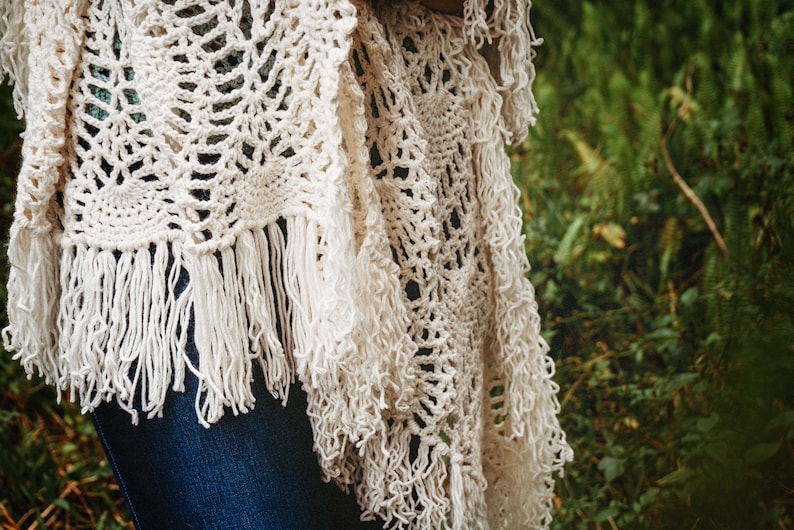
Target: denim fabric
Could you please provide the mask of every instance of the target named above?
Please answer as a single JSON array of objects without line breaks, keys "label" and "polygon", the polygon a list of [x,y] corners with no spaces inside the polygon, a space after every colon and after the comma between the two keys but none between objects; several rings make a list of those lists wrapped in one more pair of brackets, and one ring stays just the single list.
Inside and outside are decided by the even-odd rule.
[{"label": "denim fabric", "polygon": [[164,417],[148,420],[144,417],[136,427],[131,424],[129,415],[113,403],[105,403],[92,414],[96,428],[138,529],[329,529],[382,528],[382,522],[359,523],[359,511],[354,499],[331,484],[321,483],[319,466],[313,453],[311,430],[305,411],[306,395],[296,386],[292,388],[288,406],[284,407],[267,393],[260,375],[254,382],[257,400],[255,410],[235,417],[230,413],[207,430],[199,424],[193,407],[196,381],[192,374],[185,393],[172,393],[165,406]]},{"label": "denim fabric", "polygon": [[[257,403],[253,411],[235,416],[230,412],[208,429],[199,425],[194,407],[198,379],[187,371],[185,393],[171,392],[165,404],[162,418],[146,419],[144,415],[137,426],[131,424],[130,416],[114,402],[104,403],[92,413],[96,429],[138,530],[165,529],[251,529],[338,530],[383,528],[383,522],[359,522],[359,509],[354,499],[335,486],[321,482],[321,472],[312,448],[312,434],[306,411],[306,394],[295,384],[291,389],[288,405],[284,407],[267,392],[260,369],[255,369],[253,388]],[[188,333],[188,355],[196,364],[198,356],[193,340],[192,321]],[[188,279],[184,272],[176,291],[183,291]]]}]

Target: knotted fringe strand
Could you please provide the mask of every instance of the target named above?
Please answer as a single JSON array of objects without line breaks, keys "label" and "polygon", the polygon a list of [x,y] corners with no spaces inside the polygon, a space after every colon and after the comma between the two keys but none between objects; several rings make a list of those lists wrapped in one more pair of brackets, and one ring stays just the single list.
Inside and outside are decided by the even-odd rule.
[{"label": "knotted fringe strand", "polygon": [[57,328],[57,312],[60,289],[58,282],[58,256],[56,236],[50,233],[39,234],[28,228],[22,228],[15,222],[11,228],[8,255],[10,266],[7,288],[8,298],[7,316],[10,323],[2,332],[4,348],[9,352],[16,352],[12,358],[19,361],[30,379],[34,374],[44,377],[47,383],[56,386],[59,400],[61,399],[60,370],[57,352],[58,333]]},{"label": "knotted fringe strand", "polygon": [[504,138],[507,143],[516,144],[526,138],[528,126],[535,123],[538,107],[533,94],[532,87],[535,76],[533,60],[535,56],[534,48],[542,44],[543,40],[536,37],[529,18],[531,4],[530,0],[468,0],[464,9],[465,34],[476,50],[484,47],[486,58],[493,76],[497,82],[497,91],[502,97],[500,111],[506,125],[507,133]]},{"label": "knotted fringe strand", "polygon": [[[184,265],[191,279],[184,294],[189,298],[194,316],[194,338],[199,357],[197,367],[186,359],[187,366],[200,380],[199,393],[196,397],[196,411],[207,427],[222,417],[227,407],[235,414],[249,412],[255,401],[251,388],[254,362],[263,370],[265,383],[270,393],[285,402],[290,384],[295,380],[293,364],[280,339],[279,328],[285,329],[294,325],[280,280],[282,275],[304,259],[303,254],[286,255],[286,245],[280,228],[274,223],[261,230],[241,232],[233,247],[208,254],[184,253]],[[293,222],[294,237],[302,237],[308,227]]]},{"label": "knotted fringe strand", "polygon": [[[484,387],[485,421],[505,423],[502,429],[486,429],[487,437],[482,448],[486,475],[489,481],[488,498],[489,519],[496,528],[546,528],[550,522],[551,500],[554,484],[553,473],[562,471],[563,464],[573,457],[557,418],[559,407],[556,395],[558,387],[552,380],[554,364],[548,354],[548,346],[540,334],[540,320],[532,286],[527,277],[529,269],[521,233],[521,213],[518,205],[519,191],[511,179],[509,160],[504,151],[502,138],[495,134],[485,134],[474,142],[474,165],[478,176],[478,192],[485,221],[485,239],[489,247],[492,262],[495,311],[494,317],[492,358],[486,358],[485,368],[492,381]],[[474,131],[495,131],[504,127],[500,114],[502,102],[484,71],[485,66],[472,55],[472,79],[482,79],[482,84],[472,87],[479,92],[473,99],[472,117],[478,125]],[[498,386],[504,389],[502,407],[496,412],[488,392]],[[497,468],[492,462],[501,462]]]},{"label": "knotted fringe strand", "polygon": [[[147,248],[130,251],[112,251],[72,243],[61,251],[50,236],[35,236],[30,230],[13,227],[9,255],[12,266],[9,282],[9,326],[3,330],[4,345],[31,375],[37,373],[90,411],[104,401],[115,399],[137,422],[140,411],[151,417],[161,415],[168,390],[183,390],[186,370],[190,370],[200,381],[196,402],[197,419],[206,427],[219,420],[228,408],[235,414],[248,411],[255,403],[250,387],[254,362],[263,369],[268,390],[284,402],[301,359],[314,358],[302,371],[317,375],[303,380],[311,393],[326,395],[321,424],[339,431],[342,439],[360,442],[374,427],[372,402],[386,408],[382,397],[372,398],[371,389],[344,384],[355,382],[338,369],[341,358],[356,359],[351,331],[356,312],[353,306],[342,318],[351,320],[350,327],[337,326],[335,296],[324,275],[318,226],[305,218],[291,218],[286,221],[288,239],[275,223],[264,228],[241,233],[233,247],[200,255],[175,243],[157,243]],[[185,345],[192,315],[198,362],[189,360]],[[356,418],[358,401],[371,416]],[[375,289],[376,296],[381,291],[375,281],[361,283]],[[376,382],[394,390],[384,376]],[[357,383],[366,379],[362,373],[355,373]],[[179,292],[180,275],[187,281]],[[329,373],[338,385],[330,386]],[[381,371],[389,375],[385,362]],[[355,372],[354,364],[344,370]]]},{"label": "knotted fringe strand", "polygon": [[448,529],[449,515],[452,509],[447,485],[450,471],[443,458],[435,453],[442,450],[441,446],[429,447],[423,441],[416,447],[414,434],[405,422],[396,422],[389,428],[388,437],[373,437],[364,449],[360,478],[356,484],[356,492],[365,518],[381,516],[389,528]]},{"label": "knotted fringe strand", "polygon": [[10,82],[14,84],[13,99],[14,108],[19,119],[23,117],[27,99],[28,67],[27,68],[29,50],[28,37],[24,24],[25,14],[24,0],[3,0],[0,4],[0,82],[6,73]]}]

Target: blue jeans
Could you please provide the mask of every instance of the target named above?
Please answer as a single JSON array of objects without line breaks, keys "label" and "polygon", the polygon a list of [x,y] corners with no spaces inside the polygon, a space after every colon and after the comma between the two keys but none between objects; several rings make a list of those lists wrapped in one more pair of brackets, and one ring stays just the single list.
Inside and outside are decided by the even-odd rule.
[{"label": "blue jeans", "polygon": [[130,510],[134,524],[138,530],[159,529],[329,529],[382,528],[382,522],[360,523],[358,508],[353,498],[332,485],[321,482],[319,466],[313,453],[311,429],[305,412],[306,396],[297,386],[291,389],[289,403],[285,408],[267,393],[261,375],[254,382],[257,400],[254,410],[238,416],[228,414],[207,430],[198,423],[194,409],[195,377],[190,374],[185,393],[171,393],[165,406],[164,417],[149,420],[142,418],[138,426],[131,425],[129,415],[112,403],[104,403],[92,414],[96,429]]},{"label": "blue jeans", "polygon": [[[335,486],[321,482],[321,472],[312,448],[312,433],[306,411],[306,395],[296,384],[291,388],[288,406],[284,407],[267,392],[261,371],[256,368],[252,386],[257,403],[253,411],[236,416],[230,413],[207,429],[198,423],[193,404],[199,380],[187,371],[184,393],[171,392],[167,398],[161,418],[141,419],[139,425],[132,425],[129,415],[114,402],[104,403],[92,413],[96,429],[130,510],[133,521],[138,530],[165,529],[249,529],[342,530],[383,528],[383,521],[359,522],[360,511],[354,499]],[[199,358],[193,340],[192,322],[188,334],[187,352],[195,364]],[[184,288],[188,278],[184,275],[177,290]]]}]

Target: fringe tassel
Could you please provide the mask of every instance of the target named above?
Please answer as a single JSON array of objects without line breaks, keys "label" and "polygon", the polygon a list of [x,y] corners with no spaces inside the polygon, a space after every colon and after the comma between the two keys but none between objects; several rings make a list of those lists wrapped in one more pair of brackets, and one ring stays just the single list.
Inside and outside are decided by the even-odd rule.
[{"label": "fringe tassel", "polygon": [[[271,224],[265,228],[263,237],[246,232],[242,233],[236,244],[238,263],[246,280],[244,285],[246,310],[250,318],[248,333],[248,340],[254,356],[265,374],[265,380],[272,383],[269,390],[273,397],[281,400],[282,404],[286,404],[290,385],[294,380],[294,365],[292,357],[292,336],[288,333],[279,334],[277,329],[265,323],[275,322],[277,328],[284,329],[290,321],[286,296],[280,272],[284,267],[282,254],[285,246],[284,235],[279,226]],[[272,289],[264,288],[272,285]]]},{"label": "fringe tassel", "polygon": [[535,125],[538,108],[532,90],[535,73],[533,61],[536,54],[534,48],[542,44],[543,40],[536,37],[529,18],[531,0],[467,0],[464,10],[465,34],[475,50],[483,48],[492,75],[497,83],[496,89],[502,97],[500,112],[507,126],[504,142],[514,145],[520,143],[528,133],[528,125]]},{"label": "fringe tassel", "polygon": [[243,300],[243,285],[236,266],[234,253],[230,248],[210,254],[187,255],[185,260],[190,276],[189,292],[195,317],[194,338],[199,357],[198,367],[188,364],[189,368],[200,381],[198,394],[196,398],[196,411],[203,424],[207,427],[222,417],[227,406],[236,414],[248,412],[253,405],[254,398],[250,388],[252,376],[247,337],[247,317]]},{"label": "fringe tassel", "polygon": [[13,103],[18,119],[22,119],[25,111],[28,89],[28,57],[29,53],[28,36],[24,26],[25,12],[24,0],[1,0],[0,5],[0,81],[6,73],[9,78],[9,83],[14,84],[13,97]]},{"label": "fringe tassel", "polygon": [[7,290],[9,303],[7,309],[9,325],[2,330],[4,348],[9,352],[16,352],[12,357],[21,363],[30,379],[35,374],[45,377],[46,383],[56,386],[59,400],[61,399],[61,388],[60,384],[62,373],[57,352],[58,335],[57,326],[58,301],[60,296],[60,288],[57,280],[59,267],[56,234],[35,232],[29,228],[22,228],[15,222],[11,227],[8,254],[10,266]]},{"label": "fringe tassel", "polygon": [[[161,243],[133,251],[104,250],[74,243],[61,250],[50,235],[40,236],[14,225],[10,236],[9,325],[3,332],[4,345],[32,376],[35,371],[61,391],[68,391],[86,412],[113,398],[138,422],[141,411],[149,417],[160,416],[168,390],[184,391],[186,368],[201,380],[195,406],[199,421],[206,427],[220,419],[228,407],[235,414],[246,412],[255,405],[250,386],[254,362],[262,368],[269,393],[285,402],[298,372],[315,404],[317,435],[338,440],[338,453],[325,456],[330,471],[348,456],[348,443],[361,443],[379,427],[381,410],[387,407],[399,384],[390,380],[392,359],[380,356],[386,343],[402,345],[394,356],[408,355],[409,345],[382,335],[401,331],[402,320],[356,345],[352,327],[363,319],[370,331],[391,309],[383,302],[399,292],[384,272],[362,277],[356,291],[372,289],[371,307],[360,313],[353,303],[353,288],[345,292],[327,278],[318,226],[305,218],[290,218],[286,220],[287,239],[277,224],[240,234],[234,246],[208,255],[189,252],[176,243]],[[189,361],[185,349],[192,316],[198,363]],[[369,380],[365,375],[373,375],[371,388],[346,383]],[[358,350],[366,351],[370,359],[362,363]],[[366,268],[354,262],[347,270]],[[188,279],[180,293],[180,276]]]},{"label": "fringe tassel", "polygon": [[389,528],[403,528],[440,529],[449,527],[448,515],[452,510],[448,487],[450,480],[450,467],[444,462],[448,457],[448,449],[440,443],[434,446],[427,445],[424,440],[417,445],[415,435],[405,423],[395,421],[389,429],[388,437],[377,437],[367,444],[361,458],[361,475],[355,484],[356,495],[362,508],[362,515],[364,519],[380,516]]},{"label": "fringe tassel", "polygon": [[102,402],[115,398],[121,407],[130,413],[133,423],[137,423],[139,411],[146,412],[150,418],[160,414],[168,389],[184,390],[184,361],[175,353],[184,351],[189,312],[184,300],[177,301],[175,294],[178,265],[169,266],[172,254],[168,244],[162,243],[149,248],[117,253],[79,245],[65,249],[62,254],[61,281],[62,294],[58,317],[59,357],[62,375],[59,387],[71,390],[71,399],[80,403],[84,411],[92,410]]},{"label": "fringe tassel", "polygon": [[451,527],[455,529],[463,529],[466,518],[465,508],[466,506],[466,498],[464,488],[464,480],[461,466],[463,462],[463,458],[459,453],[455,452],[452,456],[449,466],[450,471],[449,484],[449,494],[452,508]]}]

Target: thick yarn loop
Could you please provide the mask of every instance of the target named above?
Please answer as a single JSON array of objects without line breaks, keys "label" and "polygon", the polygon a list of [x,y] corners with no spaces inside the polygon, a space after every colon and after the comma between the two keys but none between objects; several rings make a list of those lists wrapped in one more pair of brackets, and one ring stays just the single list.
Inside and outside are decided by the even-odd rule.
[{"label": "thick yarn loop", "polygon": [[[554,477],[572,456],[559,424],[554,367],[543,338],[521,231],[521,218],[504,143],[521,141],[537,110],[531,91],[534,37],[525,0],[467,0],[463,19],[435,13],[412,1],[320,0],[7,0],[0,7],[0,70],[15,83],[14,102],[27,121],[10,244],[9,325],[3,332],[4,344],[30,375],[38,374],[87,411],[113,400],[137,422],[161,415],[168,392],[183,391],[188,373],[199,379],[195,402],[197,421],[209,428],[225,414],[244,414],[256,406],[251,387],[257,369],[273,397],[285,403],[296,380],[306,389],[315,450],[325,479],[355,492],[365,518],[381,517],[389,527],[427,529],[548,528]],[[188,335],[193,335],[199,359],[186,355]]]}]

